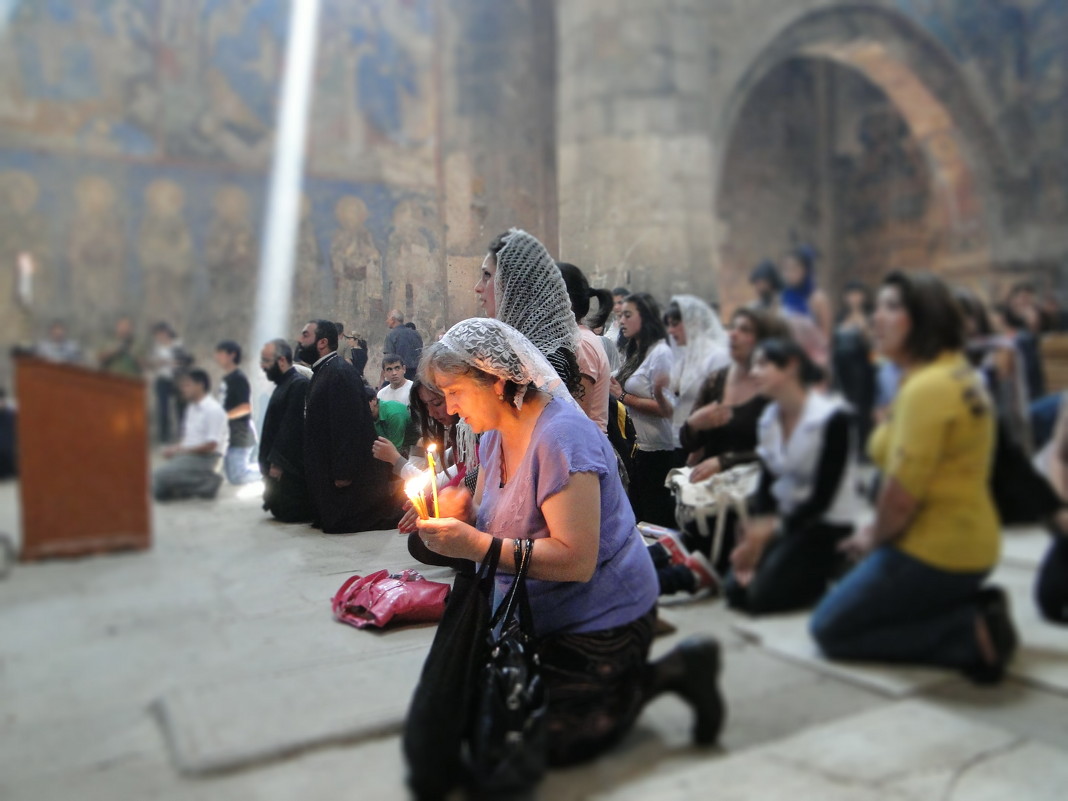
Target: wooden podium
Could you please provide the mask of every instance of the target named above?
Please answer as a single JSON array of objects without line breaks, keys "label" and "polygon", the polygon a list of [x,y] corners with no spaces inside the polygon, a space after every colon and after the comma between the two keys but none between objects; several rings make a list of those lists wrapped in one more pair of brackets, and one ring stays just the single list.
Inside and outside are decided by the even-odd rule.
[{"label": "wooden podium", "polygon": [[115,550],[148,548],[151,540],[151,511],[149,493],[149,456],[145,386],[144,381],[74,366],[52,363],[25,356],[16,359],[20,491],[23,537],[21,560],[30,561],[53,557],[72,557]]}]

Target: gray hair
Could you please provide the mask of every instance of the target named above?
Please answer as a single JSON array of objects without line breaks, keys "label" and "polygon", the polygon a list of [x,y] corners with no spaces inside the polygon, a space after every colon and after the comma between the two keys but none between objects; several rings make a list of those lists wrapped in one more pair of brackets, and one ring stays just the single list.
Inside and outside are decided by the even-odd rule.
[{"label": "gray hair", "polygon": [[282,338],[271,339],[268,343],[274,347],[276,357],[284,359],[291,364],[293,363],[293,355],[292,348],[288,341]]}]

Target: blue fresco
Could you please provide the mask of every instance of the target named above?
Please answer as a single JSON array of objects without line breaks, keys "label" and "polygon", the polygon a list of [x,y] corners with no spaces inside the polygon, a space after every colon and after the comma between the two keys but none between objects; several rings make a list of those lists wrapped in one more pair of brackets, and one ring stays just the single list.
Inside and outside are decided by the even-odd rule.
[{"label": "blue fresco", "polygon": [[398,46],[393,36],[383,28],[372,30],[357,28],[351,32],[351,40],[354,46],[362,44],[370,45],[370,51],[361,56],[357,65],[357,97],[358,107],[379,130],[394,138],[402,137],[404,130],[401,105],[405,95],[414,97],[417,93],[416,72],[415,64],[405,51]]},{"label": "blue fresco", "polygon": [[[41,192],[36,208],[48,222],[48,263],[55,266],[63,299],[71,303],[68,262],[64,242],[75,212],[73,189],[82,177],[99,174],[115,188],[126,241],[125,294],[133,302],[143,293],[143,276],[138,254],[138,237],[146,215],[145,192],[154,181],[167,180],[182,188],[185,200],[182,215],[192,238],[194,303],[205,303],[209,292],[209,278],[204,262],[207,236],[213,222],[215,193],[225,184],[240,187],[250,200],[250,216],[257,246],[260,241],[267,181],[264,175],[252,173],[227,173],[184,166],[165,166],[48,155],[38,153],[0,150],[0,172],[19,169],[35,177]],[[399,202],[417,196],[408,191],[397,191],[378,183],[317,179],[307,180],[303,192],[308,196],[320,254],[317,269],[322,276],[329,274],[330,240],[337,228],[333,210],[343,196],[355,196],[364,201],[368,211],[366,226],[383,258],[387,252],[394,212]],[[432,232],[425,229],[426,241],[433,248],[440,246]]]},{"label": "blue fresco", "polygon": [[1031,8],[1025,8],[1020,3],[1001,0],[951,0],[919,2],[915,0],[894,0],[898,9],[919,23],[943,45],[958,61],[979,60],[990,78],[997,79],[1004,73],[1022,81],[1043,77],[1056,65],[1068,62],[1068,39],[1064,36],[1068,22],[1068,0],[1046,0]]},{"label": "blue fresco", "polygon": [[457,53],[456,79],[457,83],[457,113],[466,116],[492,116],[498,112],[502,102],[503,84],[496,77],[509,67],[512,54],[508,44],[509,27],[516,24],[514,3],[501,0],[459,0],[464,41],[472,43]]},{"label": "blue fresco", "polygon": [[[284,52],[287,35],[289,4],[288,0],[260,0],[249,7],[237,34],[220,36],[213,44],[211,62],[226,78],[232,88],[250,108],[260,121],[266,124],[273,124],[275,103],[278,90],[279,75],[267,72],[263,61],[265,57],[262,33],[268,33],[279,53]],[[202,16],[208,20],[213,13],[233,5],[232,0],[207,0]]]},{"label": "blue fresco", "polygon": [[[1051,207],[1054,215],[1058,203],[1068,207],[1068,153],[1065,149],[1064,133],[1068,120],[1068,0],[1044,0],[1031,4],[998,0],[894,0],[898,8],[929,31],[960,63],[976,65],[984,79],[981,89],[998,104],[998,119],[1013,148],[1026,154],[1031,165],[1030,191],[1036,199],[1040,213]],[[1048,202],[1057,195],[1064,199],[1049,207]]]},{"label": "blue fresco", "polygon": [[26,94],[35,100],[80,101],[100,96],[100,89],[96,77],[92,53],[84,43],[69,43],[64,46],[60,56],[60,68],[54,76],[47,77],[42,61],[41,44],[35,40],[22,38],[15,44]]}]

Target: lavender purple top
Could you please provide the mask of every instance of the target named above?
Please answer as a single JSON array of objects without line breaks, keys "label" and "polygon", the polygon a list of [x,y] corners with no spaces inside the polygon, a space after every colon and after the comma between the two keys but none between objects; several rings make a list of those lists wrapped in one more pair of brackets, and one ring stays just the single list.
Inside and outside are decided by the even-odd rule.
[{"label": "lavender purple top", "polygon": [[[550,535],[540,508],[544,502],[567,486],[573,473],[590,471],[599,477],[601,525],[598,563],[590,582],[559,582],[528,579],[527,585],[537,635],[598,631],[628,624],[652,609],[658,596],[658,583],[654,567],[635,525],[635,519],[619,478],[615,454],[604,433],[576,407],[554,399],[543,410],[536,423],[526,454],[505,487],[500,487],[500,434],[496,431],[487,432],[478,444],[484,483],[483,496],[476,524],[478,529],[499,538],[544,538]],[[511,573],[498,575],[496,600],[500,599],[512,582]],[[501,555],[502,560],[513,558],[510,551]]]}]

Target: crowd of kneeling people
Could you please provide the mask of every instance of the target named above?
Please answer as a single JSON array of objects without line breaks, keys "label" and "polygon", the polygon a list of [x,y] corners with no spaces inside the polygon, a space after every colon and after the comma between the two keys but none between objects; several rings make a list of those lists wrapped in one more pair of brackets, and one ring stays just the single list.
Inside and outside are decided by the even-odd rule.
[{"label": "crowd of kneeling people", "polygon": [[[982,303],[927,273],[893,272],[871,297],[864,287],[849,285],[838,317],[814,280],[815,253],[805,248],[753,272],[757,301],[733,312],[725,328],[711,306],[690,294],[673,297],[664,309],[648,293],[592,289],[579,267],[554,260],[537,238],[514,228],[490,244],[475,292],[485,316],[459,322],[424,349],[414,382],[395,369],[382,389],[370,389],[355,366],[338,356],[338,330],[327,320],[312,320],[302,329],[296,350],[281,339],[264,345],[260,365],[275,385],[258,445],[266,508],[280,521],[309,522],[329,533],[400,527],[419,562],[466,569],[483,559],[494,537],[511,554],[515,537],[534,539],[528,587],[549,701],[549,762],[565,764],[591,758],[622,738],[648,700],[667,690],[679,694],[695,709],[694,741],[716,743],[724,718],[718,642],[712,637],[690,637],[660,660],[649,662],[659,595],[678,591],[722,596],[730,607],[755,615],[813,608],[809,631],[829,658],[945,666],[984,684],[1001,680],[1018,644],[1007,594],[987,581],[999,558],[1002,521],[1046,523],[1052,543],[1037,577],[1036,600],[1047,619],[1068,623],[1068,425],[1063,414],[1038,455],[1020,392],[1028,356],[1005,329],[996,332]],[[738,469],[760,472],[745,515],[727,512],[724,547],[718,549],[693,526],[676,531],[675,500],[664,479],[675,468],[690,468],[689,481],[702,482]],[[429,445],[439,448],[440,517],[421,521],[404,499],[400,483],[424,468]],[[639,535],[638,521],[670,529],[653,538]],[[399,417],[386,403],[408,406]]]}]

